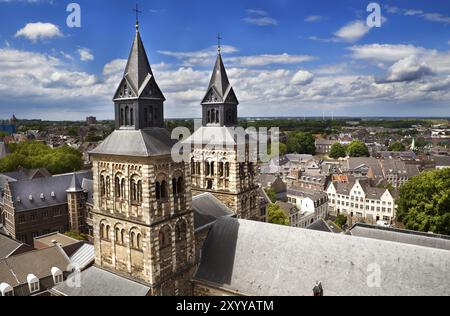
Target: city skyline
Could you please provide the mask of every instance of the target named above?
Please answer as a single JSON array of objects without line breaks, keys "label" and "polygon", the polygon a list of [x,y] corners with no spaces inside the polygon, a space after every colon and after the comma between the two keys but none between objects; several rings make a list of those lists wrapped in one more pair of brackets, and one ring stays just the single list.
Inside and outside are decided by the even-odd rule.
[{"label": "city skyline", "polygon": [[[450,97],[450,38],[448,32],[450,6],[441,0],[425,6],[423,1],[410,1],[407,5],[399,1],[381,1],[382,28],[370,28],[366,25],[367,3],[349,0],[337,4],[330,1],[308,4],[296,1],[270,2],[244,1],[221,7],[218,2],[194,1],[188,3],[156,1],[140,3],[141,32],[156,78],[167,98],[165,117],[170,118],[200,117],[200,103],[206,91],[216,53],[216,36],[219,31],[222,37],[222,51],[231,82],[241,103],[239,113],[241,117],[320,117],[361,116],[437,117],[450,115],[448,104]],[[81,28],[69,28],[66,23],[68,3],[40,0],[0,0],[0,68],[5,69],[0,74],[0,117],[10,117],[14,112],[18,117],[59,120],[81,120],[90,114],[102,119],[112,119],[112,99],[118,80],[122,75],[134,30],[134,1],[78,1],[81,8]]]}]

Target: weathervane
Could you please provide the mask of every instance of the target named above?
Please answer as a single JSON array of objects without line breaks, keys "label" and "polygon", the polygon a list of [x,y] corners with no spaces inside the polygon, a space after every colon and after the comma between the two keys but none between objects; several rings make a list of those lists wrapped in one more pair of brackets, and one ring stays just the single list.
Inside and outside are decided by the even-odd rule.
[{"label": "weathervane", "polygon": [[218,44],[218,52],[220,55],[221,51],[221,43],[222,37],[221,37],[219,32],[217,36]]},{"label": "weathervane", "polygon": [[135,9],[132,10],[136,13],[136,29],[138,32],[139,28],[139,14],[143,12],[139,10],[137,2],[136,5]]}]

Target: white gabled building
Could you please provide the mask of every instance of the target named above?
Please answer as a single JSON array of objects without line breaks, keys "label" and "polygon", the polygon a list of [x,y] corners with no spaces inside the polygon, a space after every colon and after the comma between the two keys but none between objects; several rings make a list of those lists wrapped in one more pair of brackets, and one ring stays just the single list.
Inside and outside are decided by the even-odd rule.
[{"label": "white gabled building", "polygon": [[333,182],[328,185],[327,191],[330,207],[335,213],[340,214],[349,215],[353,218],[358,219],[362,219],[370,223],[375,223],[381,220],[393,224],[396,214],[394,197],[392,195],[389,190],[375,187],[370,187],[367,182],[359,180],[354,181],[356,182],[348,183]]},{"label": "white gabled building", "polygon": [[289,203],[296,206],[297,212],[290,212],[290,225],[294,227],[305,228],[320,218],[325,219],[328,217],[328,197],[325,192],[298,187],[291,187],[287,189],[287,198]]}]

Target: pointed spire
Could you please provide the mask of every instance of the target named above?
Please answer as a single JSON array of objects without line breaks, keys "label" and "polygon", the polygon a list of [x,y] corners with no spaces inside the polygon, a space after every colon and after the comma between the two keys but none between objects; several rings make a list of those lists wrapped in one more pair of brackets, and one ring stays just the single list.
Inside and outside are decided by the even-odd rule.
[{"label": "pointed spire", "polygon": [[222,58],[220,51],[219,51],[209,85],[207,91],[206,95],[202,103],[224,103],[239,104],[235,96],[232,96],[232,100],[227,100],[230,95],[234,93],[229,81],[225,67]]},{"label": "pointed spire", "polygon": [[69,193],[82,192],[83,190],[83,189],[76,175],[76,172],[74,172],[72,176],[71,182],[69,188],[65,191]]}]

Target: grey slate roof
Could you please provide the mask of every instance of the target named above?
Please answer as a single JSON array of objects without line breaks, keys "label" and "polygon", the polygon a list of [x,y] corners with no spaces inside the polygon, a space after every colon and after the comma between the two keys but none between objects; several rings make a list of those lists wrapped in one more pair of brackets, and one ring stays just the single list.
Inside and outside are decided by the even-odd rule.
[{"label": "grey slate roof", "polygon": [[234,216],[234,213],[211,193],[206,193],[199,195],[192,198],[192,206],[194,210],[194,226],[195,230],[200,230],[212,224],[219,218],[225,216]]},{"label": "grey slate roof", "polygon": [[82,185],[83,190],[85,190],[88,194],[87,198],[87,202],[88,204],[92,204],[94,203],[93,198],[93,186],[94,184],[92,179],[90,179],[84,178],[81,187]]},{"label": "grey slate roof", "polygon": [[3,259],[8,257],[12,253],[16,250],[23,245],[23,244],[8,237],[4,235],[0,234],[0,259]]},{"label": "grey slate roof", "polygon": [[84,245],[73,254],[70,256],[70,260],[81,270],[85,269],[85,268],[93,263],[95,259],[95,250],[93,245],[86,243]]},{"label": "grey slate roof", "polygon": [[145,296],[149,293],[150,289],[149,287],[104,270],[94,266],[85,270],[80,273],[80,279],[81,287],[68,287],[65,282],[54,287],[53,290],[67,296],[141,296]]},{"label": "grey slate roof", "polygon": [[66,271],[70,263],[69,259],[62,249],[58,246],[54,246],[54,247],[27,252],[19,255],[12,256],[6,259],[0,260],[0,283],[4,282],[8,284],[12,287],[22,284],[27,284],[27,275],[32,274],[40,279],[51,276],[51,269],[55,267],[59,268],[62,272]]},{"label": "grey slate roof", "polygon": [[332,222],[331,221],[327,221],[321,218],[320,218],[312,224],[306,227],[306,229],[324,232],[331,233],[342,233],[343,231],[339,228]]},{"label": "grey slate roof", "polygon": [[314,190],[314,189],[303,188],[295,186],[290,186],[292,187],[288,187],[287,192],[288,195],[291,195],[305,198],[309,197],[310,198],[314,201],[318,201],[321,199],[327,198],[327,193],[323,191]]},{"label": "grey slate roof", "polygon": [[[65,174],[61,175],[58,175],[46,178],[40,178],[32,180],[26,180],[22,181],[10,182],[10,186],[15,209],[16,213],[17,212],[63,204],[67,203],[67,188],[69,188],[73,175],[74,174]],[[79,182],[84,178],[92,179],[92,171],[83,171],[76,173]],[[34,198],[31,200],[29,199],[30,195]],[[20,202],[16,199],[20,196]],[[40,198],[43,193],[44,199]],[[52,196],[52,192],[54,193],[54,197]]]},{"label": "grey slate roof", "polygon": [[79,192],[83,191],[83,189],[77,176],[76,173],[73,173],[71,181],[69,186],[67,190],[65,191],[70,192]]},{"label": "grey slate roof", "polygon": [[386,227],[382,227],[359,223],[356,223],[348,232],[353,236],[396,242],[420,246],[441,249],[450,250],[450,236],[432,234]]},{"label": "grey slate roof", "polygon": [[450,156],[432,156],[432,161],[433,159],[436,163],[436,166],[440,166],[441,167],[445,166],[450,167]]},{"label": "grey slate roof", "polygon": [[210,103],[206,100],[212,89],[218,97],[217,103],[228,103],[237,105],[239,102],[234,97],[231,102],[227,102],[228,97],[229,95],[234,94],[233,88],[231,87],[221,55],[222,54],[218,54],[210,82],[208,88],[207,92],[204,99],[202,103]]},{"label": "grey slate roof", "polygon": [[160,128],[147,128],[149,129],[135,130],[116,130],[109,136],[96,148],[88,154],[103,154],[125,156],[150,157],[155,156],[170,155],[172,148],[178,141],[172,139],[170,134],[166,129]]},{"label": "grey slate roof", "polygon": [[[135,38],[128,59],[126,67],[124,73],[124,79],[128,82],[130,86],[133,90],[135,96],[140,97],[146,87],[150,82],[158,91],[158,99],[165,100],[165,99],[160,89],[157,84],[152,71],[140,34],[138,30],[137,30]],[[151,97],[155,98],[156,94]],[[120,88],[122,84],[118,87]]]},{"label": "grey slate roof", "polygon": [[[267,296],[312,296],[312,290],[317,281],[322,281],[325,296],[369,296],[450,295],[450,251],[350,236],[342,234],[332,234],[308,230],[228,218],[220,218],[213,227],[203,247],[201,260],[193,281],[204,282],[246,295]],[[378,266],[381,270],[379,287],[368,287],[370,271]]]}]

